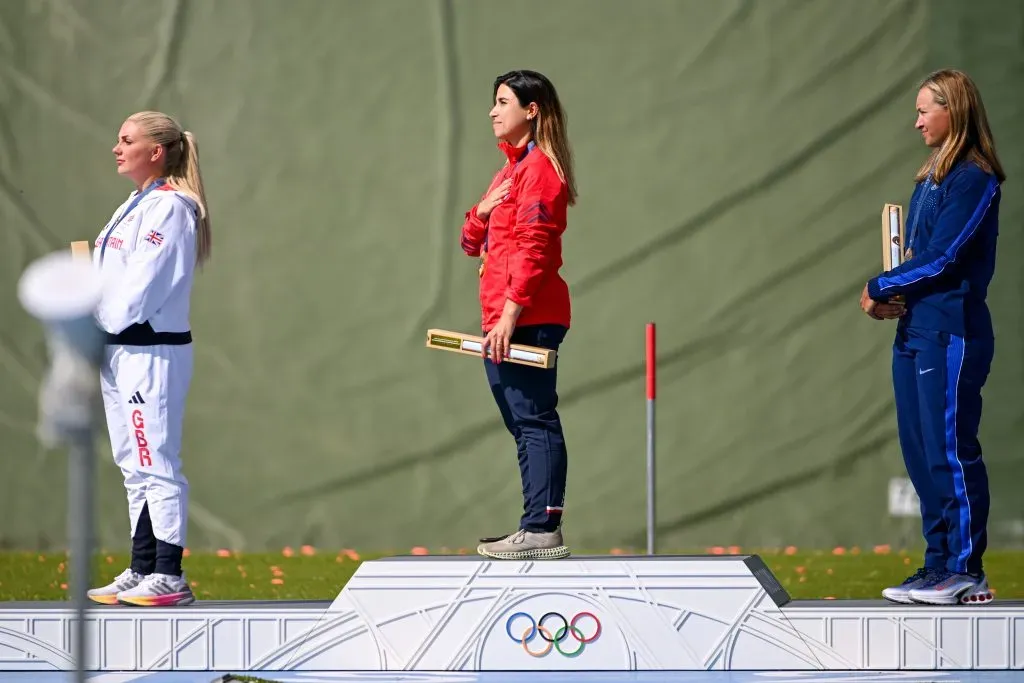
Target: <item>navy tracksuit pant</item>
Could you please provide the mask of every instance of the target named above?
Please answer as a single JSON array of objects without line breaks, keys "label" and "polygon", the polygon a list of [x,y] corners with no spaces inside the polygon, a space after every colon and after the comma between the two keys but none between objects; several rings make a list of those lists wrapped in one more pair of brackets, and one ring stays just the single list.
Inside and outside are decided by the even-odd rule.
[{"label": "navy tracksuit pant", "polygon": [[924,538],[926,542],[925,566],[960,573],[981,573],[982,557],[986,549],[989,502],[987,473],[977,436],[982,408],[981,391],[989,373],[994,347],[992,338],[964,338],[944,332],[899,328],[894,342],[892,371],[900,442],[908,474],[920,499]]},{"label": "navy tracksuit pant", "polygon": [[[484,362],[488,382],[506,427],[516,440],[524,506],[520,528],[530,531],[555,531],[561,522],[566,484],[567,454],[561,421],[557,412],[556,367],[548,369],[531,367],[509,362],[493,363],[488,357]],[[510,343],[536,346],[557,350],[568,329],[559,325],[535,325],[515,328]]]}]

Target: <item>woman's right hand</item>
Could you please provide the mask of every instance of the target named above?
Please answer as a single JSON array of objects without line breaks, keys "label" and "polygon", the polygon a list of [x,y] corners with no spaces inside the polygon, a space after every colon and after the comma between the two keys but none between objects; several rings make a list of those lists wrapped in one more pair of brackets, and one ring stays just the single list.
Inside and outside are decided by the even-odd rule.
[{"label": "woman's right hand", "polygon": [[482,220],[486,220],[494,208],[508,197],[511,186],[511,179],[509,178],[501,183],[478,204],[476,214]]}]

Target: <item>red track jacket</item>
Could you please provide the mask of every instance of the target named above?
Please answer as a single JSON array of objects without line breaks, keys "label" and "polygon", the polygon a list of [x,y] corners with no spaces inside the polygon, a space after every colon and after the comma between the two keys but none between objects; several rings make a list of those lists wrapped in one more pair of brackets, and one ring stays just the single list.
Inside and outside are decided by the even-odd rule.
[{"label": "red track jacket", "polygon": [[513,178],[509,197],[493,209],[486,222],[476,216],[477,203],[467,211],[462,229],[461,245],[467,255],[484,257],[479,292],[482,313],[482,330],[487,333],[500,318],[507,298],[523,306],[516,326],[552,323],[569,326],[571,314],[568,286],[558,273],[562,264],[561,236],[565,229],[568,200],[567,188],[544,153],[534,145],[516,148],[502,141],[498,146],[509,160],[496,175],[481,199],[507,178]]}]

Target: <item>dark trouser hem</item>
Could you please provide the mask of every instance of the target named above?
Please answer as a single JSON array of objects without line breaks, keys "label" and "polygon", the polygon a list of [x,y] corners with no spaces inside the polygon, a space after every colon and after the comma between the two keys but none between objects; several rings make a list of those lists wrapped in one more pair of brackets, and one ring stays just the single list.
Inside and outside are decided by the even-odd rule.
[{"label": "dark trouser hem", "polygon": [[175,545],[158,540],[156,543],[156,562],[155,569],[156,573],[178,576],[182,575],[182,567],[183,547]]},{"label": "dark trouser hem", "polygon": [[132,540],[132,549],[131,566],[132,570],[140,574],[147,575],[155,572],[157,555],[157,542],[154,534],[147,502],[142,509],[136,526],[136,530]]}]

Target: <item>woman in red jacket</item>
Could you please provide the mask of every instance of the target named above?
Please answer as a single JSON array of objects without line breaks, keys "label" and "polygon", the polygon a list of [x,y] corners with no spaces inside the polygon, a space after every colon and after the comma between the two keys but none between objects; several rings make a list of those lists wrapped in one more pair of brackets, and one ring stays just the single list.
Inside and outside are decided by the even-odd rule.
[{"label": "woman in red jacket", "polygon": [[568,464],[562,426],[557,410],[556,371],[503,362],[512,342],[557,350],[570,326],[570,299],[567,285],[558,272],[562,264],[561,235],[565,229],[567,208],[577,199],[571,153],[566,133],[564,115],[555,88],[544,75],[531,71],[513,71],[496,78],[493,92],[492,127],[507,161],[494,177],[484,197],[466,213],[462,231],[462,248],[469,256],[480,257],[480,296],[486,377],[507,429],[516,439],[525,508],[517,532],[508,535],[481,539],[479,554],[500,559],[551,559],[569,556],[560,531]]}]

